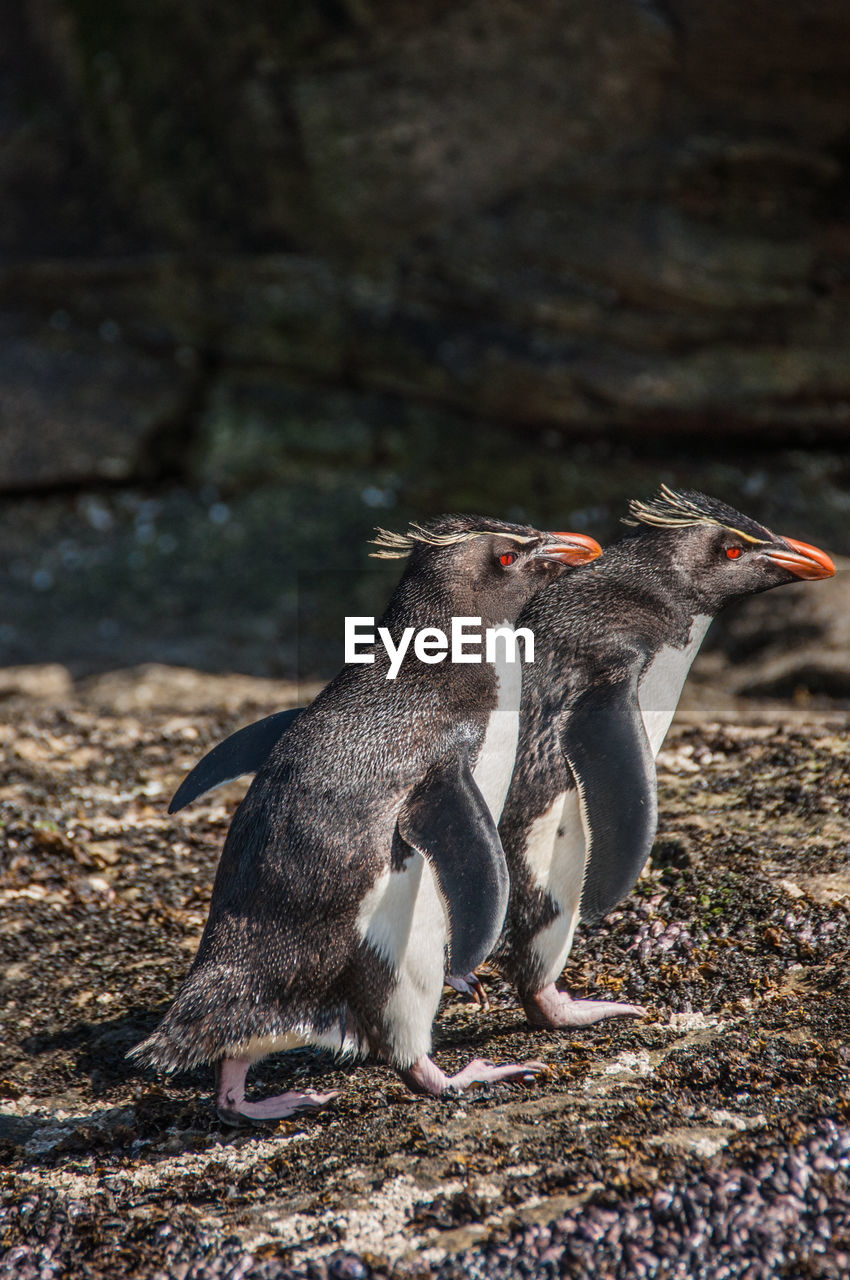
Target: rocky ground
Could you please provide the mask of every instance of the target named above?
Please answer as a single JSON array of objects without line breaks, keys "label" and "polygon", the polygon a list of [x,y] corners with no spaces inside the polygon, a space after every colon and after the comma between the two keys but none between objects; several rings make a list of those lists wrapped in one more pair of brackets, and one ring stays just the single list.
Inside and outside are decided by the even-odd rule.
[{"label": "rocky ground", "polygon": [[342,1092],[327,1112],[254,1133],[224,1129],[210,1106],[207,1072],[165,1080],[131,1069],[123,1054],[155,1023],[189,962],[201,931],[218,852],[239,791],[237,784],[171,819],[166,800],[183,773],[222,732],[286,702],[286,685],[160,671],[110,678],[74,690],[56,668],[6,682],[10,695],[0,705],[0,943],[3,954],[0,1144],[3,1194],[0,1275],[40,1279],[59,1275],[197,1278],[455,1276],[838,1277],[850,1268],[850,859],[850,777],[846,711],[726,700],[712,718],[699,684],[671,732],[660,760],[661,822],[651,864],[630,899],[595,932],[581,934],[564,977],[575,993],[613,993],[649,1007],[646,1020],[566,1034],[532,1033],[495,970],[485,970],[492,1009],[484,1014],[447,992],[437,1023],[436,1057],[453,1069],[471,1056],[544,1059],[550,1070],[530,1085],[487,1088],[452,1101],[417,1100],[378,1062],[346,1066],[302,1051],[263,1063],[254,1086],[283,1088],[306,1078]]}]

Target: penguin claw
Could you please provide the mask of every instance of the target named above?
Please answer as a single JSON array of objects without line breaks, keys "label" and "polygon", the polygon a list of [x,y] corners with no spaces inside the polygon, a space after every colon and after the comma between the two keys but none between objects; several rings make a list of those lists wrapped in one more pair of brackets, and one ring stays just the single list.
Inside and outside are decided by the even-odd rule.
[{"label": "penguin claw", "polygon": [[225,1057],[216,1064],[216,1107],[219,1118],[226,1124],[237,1126],[275,1122],[300,1112],[319,1109],[339,1095],[339,1089],[323,1093],[292,1091],[255,1102],[248,1102],[245,1098],[245,1083],[248,1071],[255,1059],[244,1057]]},{"label": "penguin claw", "polygon": [[475,1059],[453,1076],[449,1077],[428,1057],[423,1057],[410,1068],[398,1073],[413,1092],[434,1097],[448,1096],[461,1093],[472,1084],[484,1084],[519,1078],[527,1081],[540,1072],[548,1070],[545,1063],[534,1061],[518,1064],[505,1064],[498,1066],[481,1059]]},{"label": "penguin claw", "polygon": [[646,1016],[647,1010],[641,1006],[607,1001],[575,1000],[568,993],[558,990],[553,983],[534,994],[524,999],[523,1003],[528,1020],[533,1027],[543,1029],[559,1029],[585,1027],[608,1018],[641,1017]]},{"label": "penguin claw", "polygon": [[462,994],[470,996],[473,1002],[483,1011],[489,1011],[490,1003],[486,990],[477,974],[473,971],[461,977],[446,975],[444,980],[445,984]]},{"label": "penguin claw", "polygon": [[339,1095],[340,1090],[334,1090],[324,1093],[313,1093],[289,1092],[254,1103],[242,1099],[233,1106],[218,1105],[216,1113],[225,1124],[233,1126],[242,1126],[275,1122],[303,1111],[317,1110],[323,1107]]},{"label": "penguin claw", "polygon": [[505,1080],[520,1078],[527,1080],[538,1073],[548,1070],[545,1063],[534,1061],[519,1064],[505,1064],[497,1066],[490,1062],[475,1058],[464,1068],[448,1080],[449,1090],[461,1092],[471,1084],[480,1083],[492,1083]]}]

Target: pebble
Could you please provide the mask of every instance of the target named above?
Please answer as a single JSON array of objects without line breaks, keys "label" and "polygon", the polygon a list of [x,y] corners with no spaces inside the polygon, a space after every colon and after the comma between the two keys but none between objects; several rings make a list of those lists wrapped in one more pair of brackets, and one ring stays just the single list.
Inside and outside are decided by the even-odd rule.
[{"label": "pebble", "polygon": [[[837,1280],[848,1273],[847,1240],[850,1236],[850,1130],[822,1119],[807,1139],[788,1150],[762,1154],[752,1168],[709,1168],[678,1184],[658,1187],[650,1196],[633,1193],[613,1208],[610,1203],[581,1205],[548,1226],[533,1224],[517,1228],[509,1238],[482,1244],[416,1273],[437,1280],[505,1280],[564,1275],[580,1280],[612,1275],[627,1280],[664,1276],[666,1280],[769,1280],[777,1274],[812,1274],[823,1280]],[[260,1259],[244,1251],[235,1237],[218,1244],[202,1233],[179,1241],[167,1227],[159,1227],[153,1239],[165,1253],[146,1272],[157,1280],[371,1280],[387,1276],[354,1253],[342,1251],[294,1267],[273,1256]],[[0,1253],[0,1279],[50,1280],[74,1270],[70,1248],[81,1206],[46,1194],[0,1210],[0,1238],[11,1228],[30,1237]]]},{"label": "pebble", "polygon": [[743,1169],[708,1170],[683,1185],[660,1187],[651,1195],[625,1199],[616,1211],[590,1204],[563,1216],[552,1226],[545,1244],[529,1228],[514,1234],[508,1246],[490,1247],[484,1245],[445,1262],[433,1272],[435,1280],[462,1280],[475,1268],[492,1280],[559,1274],[578,1278],[604,1276],[629,1278],[664,1276],[672,1280],[769,1280],[777,1274],[810,1274],[837,1279],[847,1274],[845,1241],[850,1233],[850,1130],[840,1130],[832,1121],[822,1121],[811,1138],[790,1151],[760,1161],[755,1175]]}]

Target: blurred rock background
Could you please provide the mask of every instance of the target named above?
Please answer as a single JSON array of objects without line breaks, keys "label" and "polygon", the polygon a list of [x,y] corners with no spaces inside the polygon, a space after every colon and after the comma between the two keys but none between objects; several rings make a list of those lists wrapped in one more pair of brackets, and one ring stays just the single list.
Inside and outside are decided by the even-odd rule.
[{"label": "blurred rock background", "polygon": [[[160,0],[20,0],[0,10],[0,665],[62,663],[77,678],[147,662],[306,680],[328,674],[339,656],[343,613],[378,611],[394,574],[366,560],[369,529],[451,509],[469,509],[613,536],[627,496],[649,493],[659,481],[705,488],[791,534],[850,555],[850,9],[833,1],[562,0],[401,3],[397,0],[251,0],[173,5]],[[700,668],[705,687],[806,699],[850,700],[848,574],[766,596],[725,620]]]}]

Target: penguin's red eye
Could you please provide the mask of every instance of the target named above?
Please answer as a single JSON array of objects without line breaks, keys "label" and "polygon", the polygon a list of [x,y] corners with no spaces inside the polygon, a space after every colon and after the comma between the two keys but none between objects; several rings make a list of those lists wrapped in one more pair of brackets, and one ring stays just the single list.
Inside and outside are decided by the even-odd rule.
[{"label": "penguin's red eye", "polygon": [[516,554],[512,552],[506,552],[499,556],[501,566],[507,567],[514,563],[517,558]]},{"label": "penguin's red eye", "polygon": [[729,559],[736,559],[740,557],[741,553],[741,547],[733,546],[726,549],[726,554]]}]

